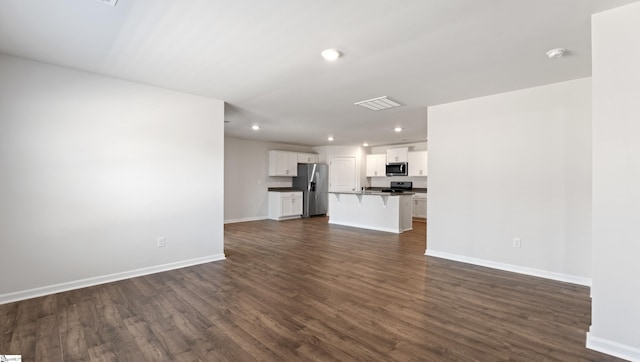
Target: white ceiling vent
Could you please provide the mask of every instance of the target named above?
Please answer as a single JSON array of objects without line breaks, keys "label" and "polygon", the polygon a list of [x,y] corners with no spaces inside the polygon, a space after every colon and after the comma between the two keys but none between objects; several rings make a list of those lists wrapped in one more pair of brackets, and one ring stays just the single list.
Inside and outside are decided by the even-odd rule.
[{"label": "white ceiling vent", "polygon": [[115,7],[118,0],[99,0],[101,3],[109,5]]},{"label": "white ceiling vent", "polygon": [[367,108],[371,110],[377,111],[396,107],[401,106],[401,104],[391,100],[386,95],[381,97],[375,98],[354,103],[356,105],[361,106]]}]

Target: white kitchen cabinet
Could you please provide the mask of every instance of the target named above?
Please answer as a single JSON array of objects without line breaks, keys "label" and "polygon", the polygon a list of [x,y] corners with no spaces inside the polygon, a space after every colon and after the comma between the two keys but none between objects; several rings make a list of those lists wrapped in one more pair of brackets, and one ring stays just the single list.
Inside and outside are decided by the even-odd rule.
[{"label": "white kitchen cabinet", "polygon": [[415,152],[408,152],[408,176],[427,176],[427,151],[417,151]]},{"label": "white kitchen cabinet", "polygon": [[371,154],[366,156],[366,177],[381,177],[386,176],[386,154]]},{"label": "white kitchen cabinet", "polygon": [[319,156],[318,154],[306,153],[297,153],[297,163],[318,163],[319,161]]},{"label": "white kitchen cabinet", "polygon": [[427,193],[415,193],[413,196],[413,208],[412,216],[418,218],[426,218],[427,208]]},{"label": "white kitchen cabinet", "polygon": [[297,171],[298,155],[296,152],[292,152],[275,150],[271,150],[269,153],[269,176],[286,176],[293,177],[297,176]]},{"label": "white kitchen cabinet", "polygon": [[397,148],[391,148],[387,150],[387,162],[391,163],[396,162],[408,162],[408,147],[401,147]]},{"label": "white kitchen cabinet", "polygon": [[268,191],[268,219],[281,220],[297,218],[301,217],[303,209],[303,197],[302,192],[297,191],[283,192]]}]

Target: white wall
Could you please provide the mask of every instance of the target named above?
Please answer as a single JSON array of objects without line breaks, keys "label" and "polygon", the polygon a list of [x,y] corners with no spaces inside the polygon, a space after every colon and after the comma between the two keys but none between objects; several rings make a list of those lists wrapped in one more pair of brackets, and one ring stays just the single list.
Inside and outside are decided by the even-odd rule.
[{"label": "white wall", "polygon": [[[458,102],[429,108],[429,186],[427,254],[588,285],[591,277],[590,192],[591,80],[587,78]],[[513,237],[521,238],[522,248],[512,248]]]},{"label": "white wall", "polygon": [[408,147],[409,152],[418,151],[427,151],[427,141],[423,142],[420,142],[404,144],[391,145],[370,147],[370,154],[386,154],[387,150],[393,148],[404,147]]},{"label": "white wall", "polygon": [[225,165],[224,169],[225,189],[224,218],[226,222],[236,222],[265,219],[268,214],[268,199],[267,188],[272,187],[291,187],[291,177],[274,177],[268,176],[268,150],[281,150],[298,152],[315,153],[313,149],[309,147],[277,143],[273,143],[229,137],[225,137]]},{"label": "white wall", "polygon": [[593,44],[593,253],[592,324],[588,339],[588,347],[632,360],[640,361],[640,231],[640,144],[638,137],[640,130],[640,44],[637,39],[640,32],[640,2],[594,15],[592,36]]},{"label": "white wall", "polygon": [[[319,154],[320,162],[323,163],[329,164],[332,157],[355,157],[356,161],[356,171],[357,175],[356,186],[356,190],[359,190],[362,186],[367,186],[366,174],[365,172],[366,162],[365,149],[359,146],[318,146],[313,149]],[[329,166],[329,173],[331,172],[331,168]]]},{"label": "white wall", "polygon": [[[0,280],[0,303],[160,270],[223,258],[223,102],[11,57],[0,55],[0,246],[3,276]],[[166,248],[155,247],[158,236],[166,236]]]}]

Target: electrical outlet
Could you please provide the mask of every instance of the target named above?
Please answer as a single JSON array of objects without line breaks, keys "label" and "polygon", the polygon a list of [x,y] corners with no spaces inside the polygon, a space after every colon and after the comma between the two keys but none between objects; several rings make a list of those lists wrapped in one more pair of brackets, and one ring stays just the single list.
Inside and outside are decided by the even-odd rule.
[{"label": "electrical outlet", "polygon": [[157,240],[157,246],[158,248],[162,248],[166,246],[166,238],[164,237],[158,237]]},{"label": "electrical outlet", "polygon": [[513,238],[513,247],[516,248],[521,248],[521,239],[519,238]]}]

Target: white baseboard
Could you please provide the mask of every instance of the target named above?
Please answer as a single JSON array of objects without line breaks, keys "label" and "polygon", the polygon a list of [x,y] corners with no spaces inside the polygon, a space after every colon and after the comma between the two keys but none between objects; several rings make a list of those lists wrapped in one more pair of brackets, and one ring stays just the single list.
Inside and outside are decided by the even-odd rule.
[{"label": "white baseboard", "polygon": [[267,216],[259,216],[257,217],[250,217],[246,218],[232,219],[224,220],[224,224],[235,223],[253,221],[266,220],[267,218]]},{"label": "white baseboard", "polygon": [[640,348],[633,347],[593,336],[592,332],[587,332],[586,347],[593,350],[631,361],[640,361]]},{"label": "white baseboard", "polygon": [[575,284],[591,287],[592,282],[591,278],[588,278],[542,270],[486,260],[468,257],[460,255],[426,249],[425,255],[435,257],[471,264],[512,272],[539,277],[565,282]]},{"label": "white baseboard", "polygon": [[225,259],[224,253],[205,257],[181,261],[116,273],[73,281],[57,284],[10,293],[0,294],[0,304],[4,304],[33,298],[57,293],[97,285],[136,277],[176,269],[217,261]]},{"label": "white baseboard", "polygon": [[340,223],[332,222],[330,218],[328,222],[330,224],[346,226],[373,230],[386,232],[398,234],[401,233],[399,230],[391,228],[386,228],[377,226],[358,224],[359,223],[342,222],[338,222]]}]

